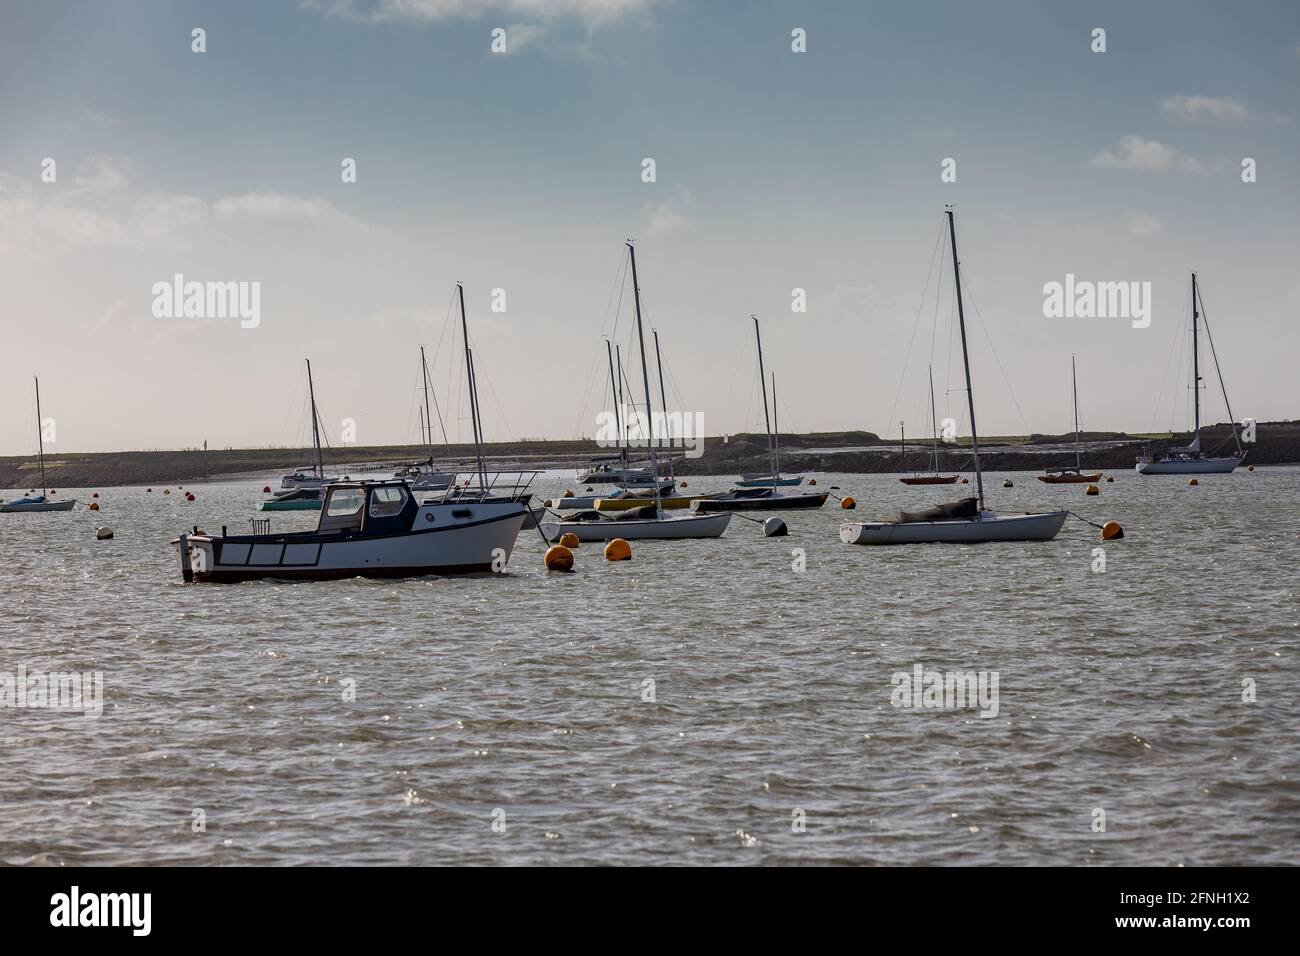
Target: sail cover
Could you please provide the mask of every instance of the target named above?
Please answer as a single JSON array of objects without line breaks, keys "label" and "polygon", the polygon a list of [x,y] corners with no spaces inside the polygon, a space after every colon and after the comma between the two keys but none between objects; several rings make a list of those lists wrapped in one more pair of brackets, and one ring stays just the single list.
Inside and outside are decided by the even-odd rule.
[{"label": "sail cover", "polygon": [[927,509],[915,512],[908,512],[900,511],[895,520],[900,523],[926,522],[935,521],[967,519],[973,519],[978,517],[978,505],[976,497],[969,497],[953,502],[942,503]]}]

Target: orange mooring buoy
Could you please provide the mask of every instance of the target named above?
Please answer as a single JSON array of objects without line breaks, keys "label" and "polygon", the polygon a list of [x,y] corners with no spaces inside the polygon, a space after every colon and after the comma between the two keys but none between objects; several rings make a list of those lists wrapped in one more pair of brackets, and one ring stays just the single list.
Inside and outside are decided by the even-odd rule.
[{"label": "orange mooring buoy", "polygon": [[572,551],[567,547],[561,544],[557,544],[548,548],[544,556],[544,565],[548,570],[562,572],[572,571],[574,562]]},{"label": "orange mooring buoy", "polygon": [[614,538],[606,544],[604,551],[605,558],[610,561],[621,561],[630,560],[632,556],[632,551],[629,544],[625,539],[619,538]]}]

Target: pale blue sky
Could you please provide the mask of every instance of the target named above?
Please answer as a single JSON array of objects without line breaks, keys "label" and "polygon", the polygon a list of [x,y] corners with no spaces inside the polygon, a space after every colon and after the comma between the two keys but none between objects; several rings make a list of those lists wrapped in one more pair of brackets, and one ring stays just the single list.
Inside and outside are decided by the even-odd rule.
[{"label": "pale blue sky", "polygon": [[[625,237],[637,237],[648,318],[658,327],[682,407],[704,413],[709,433],[755,427],[748,313],[761,315],[768,361],[782,382],[782,426],[804,430],[860,427],[892,434],[903,416],[913,430],[930,345],[925,320],[891,415],[944,202],[956,202],[963,267],[1021,410],[978,332],[973,359],[982,432],[1061,431],[1069,426],[1068,356],[1077,354],[1084,426],[1137,430],[1169,426],[1171,411],[1154,409],[1192,268],[1199,269],[1237,417],[1295,417],[1298,276],[1300,8],[1296,3],[755,3],[672,0],[404,0],[399,3],[7,3],[0,18],[0,274],[5,302],[0,369],[0,454],[30,451],[30,375],[41,374],[46,412],[58,421],[57,451],[300,442],[302,357],[311,356],[326,420],[354,417],[363,443],[412,440],[419,344],[434,350],[455,280],[465,280],[476,351],[492,390],[484,399],[487,438],[592,433],[597,399],[583,400]],[[193,279],[261,281],[262,325],[152,318],[150,286],[178,271]],[[1044,319],[1042,286],[1069,273],[1099,281],[1151,281],[1155,304],[1153,325]],[[515,42],[508,56],[490,53],[490,31],[500,25]],[[1258,161],[1259,182],[1242,184],[1238,165],[1246,155]],[[341,158],[358,159],[358,183],[340,182]],[[790,312],[791,288],[807,289],[809,312]],[[791,28],[807,29],[808,53],[790,52]],[[1107,53],[1089,52],[1092,27],[1107,29]],[[507,290],[507,313],[488,312],[490,290]],[[942,158],[957,159],[957,183],[940,183]],[[191,28],[207,29],[207,53],[191,53]],[[941,406],[962,404],[937,370]],[[656,158],[658,182],[640,182],[644,156]],[[41,183],[42,158],[57,160],[58,182]],[[933,360],[949,365],[946,332]],[[446,390],[445,349],[434,378]]]}]

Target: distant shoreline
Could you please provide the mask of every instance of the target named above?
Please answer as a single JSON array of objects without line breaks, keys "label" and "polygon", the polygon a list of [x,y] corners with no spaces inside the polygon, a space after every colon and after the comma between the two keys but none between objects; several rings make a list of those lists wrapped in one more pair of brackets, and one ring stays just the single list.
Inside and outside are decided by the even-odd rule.
[{"label": "distant shoreline", "polygon": [[[313,460],[310,448],[163,451],[137,451],[46,455],[47,483],[52,487],[99,487],[261,479],[278,488],[278,477]],[[924,439],[909,440],[904,451],[898,440],[863,431],[779,435],[781,470],[786,473],[902,473],[927,469],[933,443]],[[487,443],[484,450],[489,471],[576,471],[592,459],[618,453],[591,440],[537,441]],[[1075,449],[1073,435],[1030,435],[981,438],[982,467],[990,471],[1038,471],[1074,465]],[[676,475],[733,474],[769,470],[766,435],[742,434],[704,439],[704,454],[697,458],[684,457],[680,447],[670,454]],[[1114,472],[1133,468],[1136,457],[1151,448],[1158,452],[1191,440],[1186,433],[1157,437],[1085,431],[1079,451],[1084,468]],[[426,446],[400,445],[329,449],[325,455],[328,471],[360,478],[428,458]],[[1257,423],[1255,441],[1246,445],[1248,465],[1300,464],[1300,421]],[[36,456],[0,457],[0,488],[27,489],[38,481]],[[435,468],[471,472],[475,469],[472,445],[438,445],[433,448]],[[971,470],[969,440],[940,446],[940,469],[952,472]],[[1226,423],[1202,428],[1203,448],[1227,453],[1235,448]],[[644,449],[630,451],[633,461],[644,461]]]}]

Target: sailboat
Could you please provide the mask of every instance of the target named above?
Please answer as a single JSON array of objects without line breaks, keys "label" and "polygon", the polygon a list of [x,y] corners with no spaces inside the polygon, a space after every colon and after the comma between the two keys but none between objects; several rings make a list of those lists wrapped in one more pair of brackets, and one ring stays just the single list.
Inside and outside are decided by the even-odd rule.
[{"label": "sailboat", "polygon": [[[1223,378],[1211,337],[1210,342],[1216,370],[1229,417],[1237,453],[1226,457],[1207,457],[1201,447],[1200,387],[1201,377],[1199,372],[1198,319],[1204,315],[1203,304],[1200,298],[1196,272],[1192,272],[1192,386],[1194,401],[1194,429],[1192,442],[1187,446],[1170,448],[1168,454],[1160,458],[1149,456],[1138,457],[1136,471],[1141,475],[1230,473],[1243,461],[1245,456],[1232,414]],[[1210,335],[1207,318],[1205,331]]]},{"label": "sailboat", "polygon": [[[731,519],[730,513],[670,515],[663,510],[660,486],[655,482],[654,497],[644,507],[621,512],[614,515],[594,510],[580,512],[557,520],[540,522],[539,527],[548,541],[554,541],[567,532],[574,533],[580,541],[603,541],[615,538],[633,539],[681,539],[722,537]],[[651,401],[651,394],[642,319],[639,283],[633,242],[627,241],[631,269],[637,329],[647,413],[650,472],[651,476],[659,474]]]},{"label": "sailboat", "polygon": [[1038,480],[1047,483],[1090,483],[1098,481],[1101,477],[1101,473],[1084,474],[1081,470],[1081,459],[1079,447],[1080,441],[1080,429],[1078,415],[1077,384],[1077,376],[1074,357],[1072,354],[1072,377],[1073,401],[1075,424],[1075,453],[1076,461],[1074,469],[1062,469],[1037,476]]},{"label": "sailboat", "polygon": [[[918,474],[900,478],[900,482],[906,485],[926,485],[953,484],[959,480],[960,475],[943,475],[938,472],[939,455],[937,425],[937,417],[935,407],[932,366],[929,369],[930,400],[932,415],[932,427],[933,445],[930,461],[930,474]],[[900,421],[900,437],[903,443],[902,453],[905,459],[905,438],[903,434],[903,423]]]},{"label": "sailboat", "polygon": [[34,377],[35,388],[38,441],[38,458],[42,490],[40,495],[31,494],[8,502],[0,502],[0,513],[71,511],[77,499],[66,499],[55,502],[48,499],[48,490],[46,486],[43,453],[42,417],[40,407],[39,380]]},{"label": "sailboat", "polygon": [[[311,467],[314,481],[297,481],[294,486],[258,503],[258,511],[318,510],[322,507],[323,489],[329,483],[336,481],[336,477],[326,478],[321,453],[319,417],[314,397],[314,389],[310,361],[306,359],[315,461]],[[300,469],[294,474],[303,474],[304,470]]]},{"label": "sailboat", "polygon": [[[408,470],[406,476],[412,478],[412,488],[417,491],[447,490],[456,479],[453,473],[437,471],[433,469],[433,447],[432,420],[429,403],[430,399],[429,376],[424,347],[420,348],[424,405],[421,417],[422,437],[426,439],[427,461]],[[442,425],[442,417],[435,400],[435,407],[438,411],[440,426],[443,430],[444,443],[446,439],[445,426]]]},{"label": "sailboat", "polygon": [[[793,476],[783,477],[778,473],[774,474],[748,473],[742,474],[741,479],[735,483],[737,488],[766,487],[792,487],[799,486],[803,480],[803,476]],[[776,463],[779,470],[779,427],[775,375],[774,371],[771,376],[772,384],[773,445]]]},{"label": "sailboat", "polygon": [[[757,316],[751,315],[754,324],[758,353],[758,362],[771,471],[766,478],[766,487],[742,487],[692,503],[692,510],[698,513],[750,510],[780,510],[810,508],[818,508],[825,504],[829,493],[786,494],[777,490],[781,483],[778,452],[767,402],[767,381],[764,368],[760,329]],[[775,382],[773,378],[773,390],[775,393]]]},{"label": "sailboat", "polygon": [[940,505],[920,512],[901,512],[893,519],[870,522],[847,522],[840,529],[840,538],[844,543],[870,545],[955,542],[968,543],[1000,541],[1051,540],[1058,534],[1068,515],[1066,511],[1039,513],[1008,513],[991,511],[986,508],[982,480],[974,400],[963,306],[953,211],[948,207],[946,214],[951,244],[956,301],[960,328],[978,496]]}]

